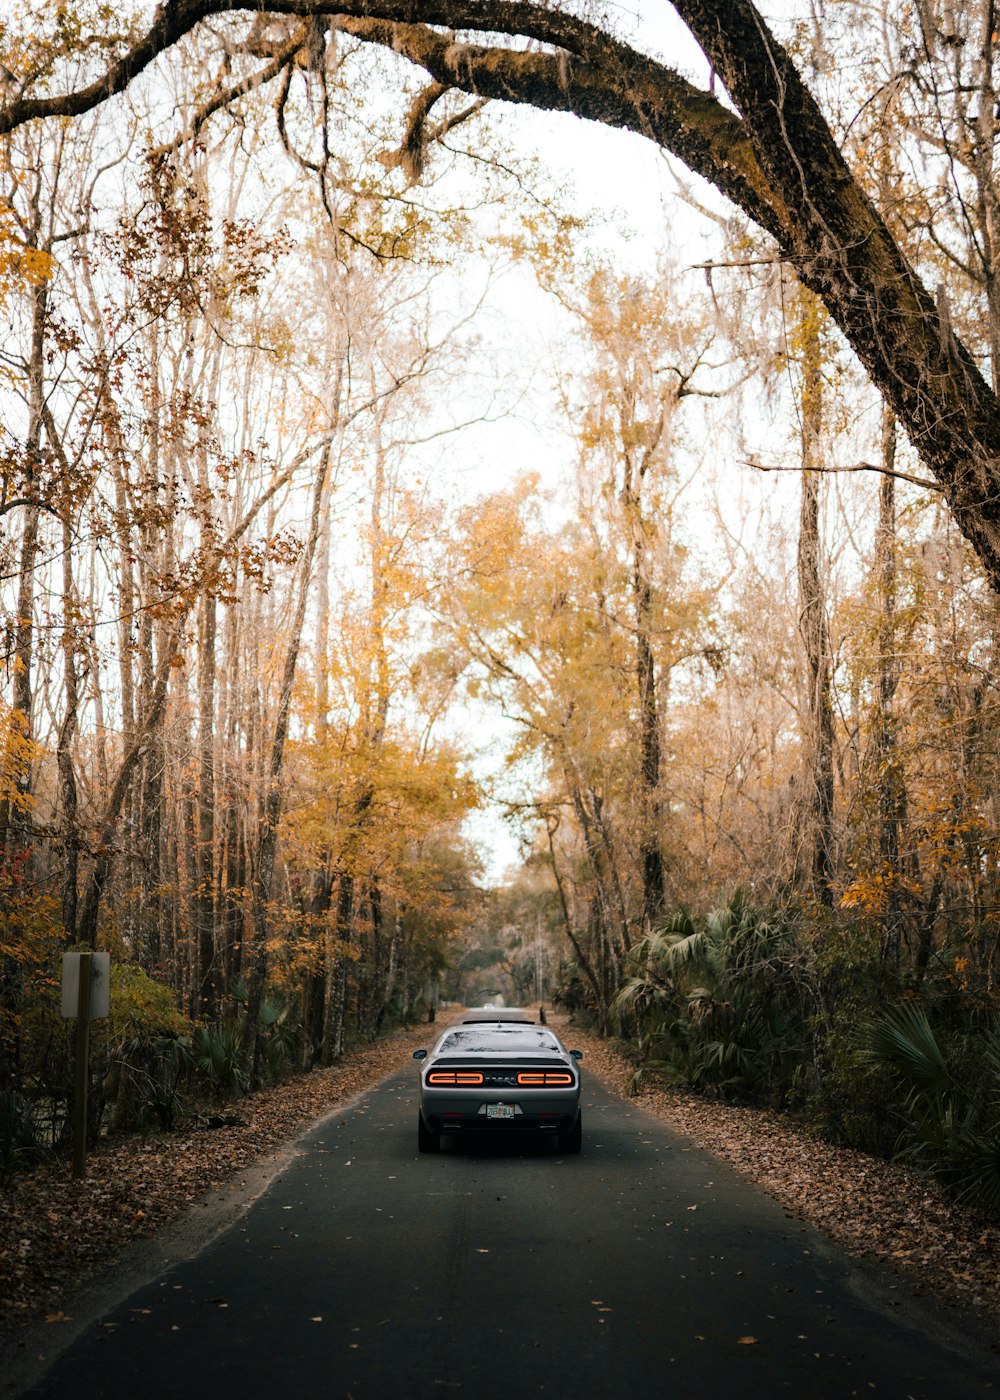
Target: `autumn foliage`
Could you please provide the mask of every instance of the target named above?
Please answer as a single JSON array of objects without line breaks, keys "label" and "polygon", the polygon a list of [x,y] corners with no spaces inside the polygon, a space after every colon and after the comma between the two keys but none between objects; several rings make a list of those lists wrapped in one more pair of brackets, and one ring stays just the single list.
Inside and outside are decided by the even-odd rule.
[{"label": "autumn foliage", "polygon": [[[146,31],[105,7],[31,4],[0,24],[0,308],[11,327],[0,358],[0,597],[4,667],[0,715],[0,1137],[5,1171],[67,1138],[70,1032],[55,1012],[59,954],[78,945],[115,956],[114,1016],[96,1035],[92,1133],[158,1126],[285,1073],[312,1069],[449,999],[493,995],[552,1002],[631,1042],[638,1073],[795,1112],[834,1137],[883,1153],[904,1150],[967,1196],[995,1206],[1000,847],[996,482],[1000,328],[992,27],[946,6],[887,7],[884,25],[853,3],[773,41],[764,24],[710,25],[705,7],[677,5],[711,72],[703,88],[570,7],[446,3],[435,12],[471,29],[376,21],[357,3],[338,16],[162,6]],[[679,191],[707,247],[629,252],[603,216],[584,210],[503,115],[508,101],[637,129],[707,182]],[[512,869],[490,868],[505,822]]]}]

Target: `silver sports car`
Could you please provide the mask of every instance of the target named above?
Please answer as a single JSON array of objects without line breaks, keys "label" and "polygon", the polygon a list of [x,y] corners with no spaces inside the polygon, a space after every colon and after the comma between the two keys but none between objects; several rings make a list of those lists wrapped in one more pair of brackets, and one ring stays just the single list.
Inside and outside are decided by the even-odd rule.
[{"label": "silver sports car", "polygon": [[416,1050],[412,1058],[421,1061],[418,1145],[420,1152],[435,1152],[440,1149],[442,1134],[475,1131],[533,1130],[554,1135],[562,1152],[579,1153],[582,1143],[580,1100],[579,1050],[567,1051],[551,1028],[524,1020],[500,1019],[506,1014],[498,1011],[496,1020],[480,1020],[481,1013],[444,1032],[432,1051]]}]

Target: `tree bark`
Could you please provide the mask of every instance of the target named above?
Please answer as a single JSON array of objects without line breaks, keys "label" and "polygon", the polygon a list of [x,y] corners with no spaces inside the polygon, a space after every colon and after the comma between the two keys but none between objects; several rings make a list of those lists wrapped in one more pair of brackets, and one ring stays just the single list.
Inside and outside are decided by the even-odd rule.
[{"label": "tree bark", "polygon": [[62,920],[66,938],[70,943],[76,940],[79,869],[78,797],[73,752],[73,741],[78,726],[80,691],[77,662],[78,646],[79,608],[73,573],[73,532],[68,507],[62,514],[63,560],[63,655],[65,698],[65,709],[57,740],[57,767],[59,778],[59,800],[65,859],[62,896]]},{"label": "tree bark", "polygon": [[214,595],[210,590],[202,600],[198,663],[198,788],[197,885],[193,905],[196,926],[195,933],[198,949],[196,988],[199,1016],[209,1022],[215,1017],[219,998],[218,971],[216,963],[215,782],[215,751],[216,651],[217,603]]},{"label": "tree bark", "polygon": [[383,1014],[383,934],[384,922],[382,892],[377,876],[373,875],[369,883],[368,898],[372,928],[372,938],[370,954],[370,976],[365,1021],[365,1029],[368,1040],[372,1041],[376,1038]]},{"label": "tree bark", "polygon": [[805,817],[810,849],[810,881],[820,903],[833,906],[833,719],[830,665],[830,647],[823,574],[819,514],[819,496],[822,419],[822,382],[820,309],[808,294],[804,294],[804,310],[800,326],[803,349],[801,412],[802,461],[803,465],[798,550],[799,628],[804,647],[807,671],[808,745],[805,787],[807,795]]},{"label": "tree bark", "polygon": [[344,1052],[346,1024],[348,967],[350,960],[346,950],[351,945],[354,907],[354,875],[344,870],[339,878],[335,925],[335,948],[330,964],[330,975],[327,994],[327,1015],[324,1030],[323,1062],[327,1064],[337,1061]]},{"label": "tree bark", "polygon": [[624,503],[633,538],[632,585],[636,632],[635,663],[639,713],[641,808],[640,853],[643,895],[643,928],[647,932],[656,926],[662,916],[665,893],[663,852],[661,835],[662,805],[660,792],[661,766],[660,725],[656,665],[652,642],[652,595],[645,525],[638,496],[629,488]]},{"label": "tree bark", "polygon": [[906,804],[905,783],[898,752],[894,701],[899,677],[899,664],[897,655],[895,478],[896,424],[890,409],[884,408],[882,430],[882,465],[884,469],[880,484],[879,517],[876,544],[876,567],[879,607],[877,646],[877,712],[875,730],[875,751],[879,821],[879,850],[886,888],[882,943],[882,961],[898,974],[901,949],[901,830]]},{"label": "tree bark", "polygon": [[45,399],[45,361],[48,284],[44,280],[32,289],[31,337],[27,373],[29,421],[24,454],[25,479],[23,493],[26,499],[18,569],[17,610],[13,628],[12,745],[5,764],[7,782],[13,790],[0,801],[0,866],[23,851],[32,781],[31,753],[33,688],[35,580],[40,518],[39,496],[43,488],[41,450],[41,440]]}]

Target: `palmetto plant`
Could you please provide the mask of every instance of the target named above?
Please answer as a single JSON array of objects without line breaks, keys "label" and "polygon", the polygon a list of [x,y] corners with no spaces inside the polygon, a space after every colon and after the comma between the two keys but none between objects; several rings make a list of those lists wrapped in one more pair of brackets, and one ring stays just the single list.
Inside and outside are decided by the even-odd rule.
[{"label": "palmetto plant", "polygon": [[[245,1072],[242,1062],[246,993],[242,983],[238,983],[231,994],[237,1008],[217,1023],[196,1029],[192,1036],[192,1059],[197,1069],[207,1078],[218,1093],[242,1093],[246,1088]],[[269,1077],[277,1078],[294,1060],[301,1028],[280,992],[269,991],[262,1001],[258,1015],[260,1031],[259,1045],[263,1068]]]},{"label": "palmetto plant", "polygon": [[261,1056],[266,1073],[272,1078],[277,1078],[296,1058],[300,1037],[301,1025],[292,1015],[289,1005],[279,993],[271,992],[263,1000],[259,1012]]},{"label": "palmetto plant", "polygon": [[977,1081],[957,1080],[931,1026],[925,1007],[916,1001],[903,1001],[871,1018],[863,1026],[861,1055],[894,1069],[905,1094],[901,1108],[902,1126],[897,1145],[897,1154],[925,1167],[960,1197],[995,1212],[1000,1209],[1000,1031],[995,1027],[978,1042],[983,1075]]},{"label": "palmetto plant", "polygon": [[638,944],[632,954],[633,974],[611,1004],[619,1023],[632,1017],[639,1028],[644,1064],[637,1077],[653,1069],[690,1088],[779,1090],[791,1035],[798,1025],[794,938],[788,919],[755,909],[738,893],[727,906],[714,910],[698,923],[683,909]]},{"label": "palmetto plant", "polygon": [[238,1013],[210,1026],[196,1028],[191,1039],[192,1059],[195,1066],[209,1081],[217,1094],[242,1093],[246,1086],[241,1067],[241,1053],[243,1029],[243,1013]]},{"label": "palmetto plant", "polygon": [[155,1123],[163,1129],[171,1129],[181,1104],[180,1083],[191,1062],[191,1046],[189,1041],[173,1029],[150,1033],[146,1031],[114,1041],[109,1056],[108,1070],[101,1087],[102,1096],[106,1095],[113,1110],[115,1130],[136,1128],[145,1132]]}]

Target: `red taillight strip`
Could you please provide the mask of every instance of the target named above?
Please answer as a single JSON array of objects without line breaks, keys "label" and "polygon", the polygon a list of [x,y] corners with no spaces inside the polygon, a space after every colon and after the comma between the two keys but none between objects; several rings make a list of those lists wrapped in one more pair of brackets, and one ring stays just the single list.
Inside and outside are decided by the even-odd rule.
[{"label": "red taillight strip", "polygon": [[426,1081],[428,1085],[444,1085],[460,1086],[480,1085],[485,1081],[482,1072],[462,1071],[432,1071],[427,1076]]},{"label": "red taillight strip", "polygon": [[527,1086],[568,1086],[574,1083],[573,1077],[570,1073],[552,1071],[526,1072],[521,1071],[517,1076],[517,1084]]}]

